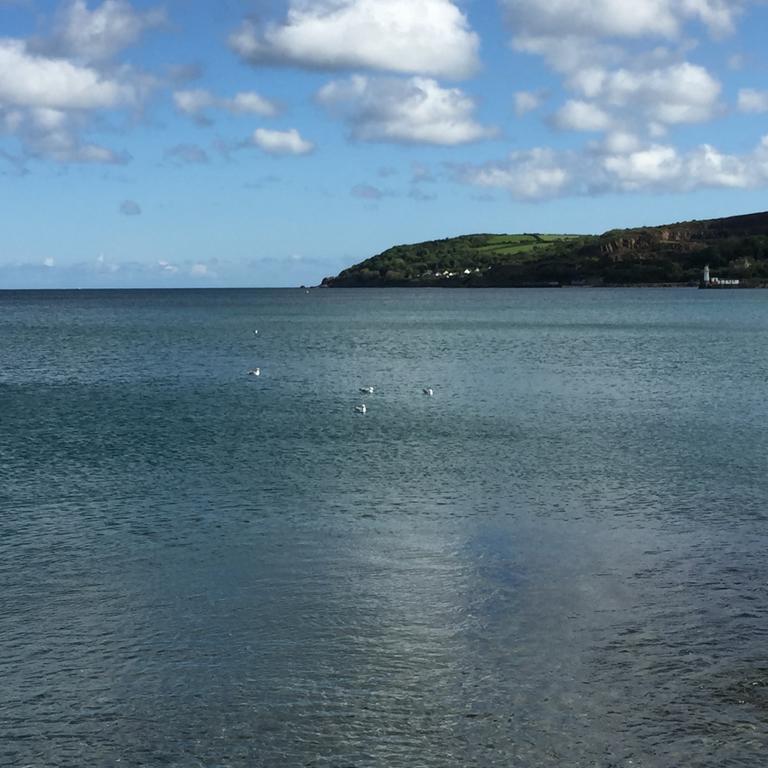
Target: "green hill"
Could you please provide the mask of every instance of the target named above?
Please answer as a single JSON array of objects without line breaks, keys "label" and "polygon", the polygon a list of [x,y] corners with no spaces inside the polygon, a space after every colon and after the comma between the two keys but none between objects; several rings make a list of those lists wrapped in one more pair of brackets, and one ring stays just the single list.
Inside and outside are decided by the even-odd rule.
[{"label": "green hill", "polygon": [[709,264],[713,273],[723,278],[739,278],[747,285],[768,285],[768,212],[742,216],[611,231],[601,235],[503,234],[476,234],[409,245],[398,245],[324,280],[323,285],[330,287],[437,286],[491,287],[496,286],[697,284],[705,264]]}]

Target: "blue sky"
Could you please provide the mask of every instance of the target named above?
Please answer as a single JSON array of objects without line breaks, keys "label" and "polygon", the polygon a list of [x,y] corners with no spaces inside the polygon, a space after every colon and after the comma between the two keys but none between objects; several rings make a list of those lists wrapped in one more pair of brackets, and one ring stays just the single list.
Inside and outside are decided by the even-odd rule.
[{"label": "blue sky", "polygon": [[764,210],[768,173],[768,62],[764,42],[768,5],[756,0],[369,0],[219,0],[215,2],[120,0],[0,0],[0,287],[273,286],[311,284],[392,245],[473,232],[586,232]]}]

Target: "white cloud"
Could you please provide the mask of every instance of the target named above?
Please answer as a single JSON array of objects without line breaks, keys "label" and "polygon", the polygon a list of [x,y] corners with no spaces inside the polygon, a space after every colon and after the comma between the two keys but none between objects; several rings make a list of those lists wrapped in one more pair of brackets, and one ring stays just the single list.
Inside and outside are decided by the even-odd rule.
[{"label": "white cloud", "polygon": [[501,0],[506,11],[515,36],[520,39],[550,37],[554,42],[565,37],[599,38],[608,37],[631,38],[653,37],[672,38],[679,36],[683,25],[692,19],[704,23],[712,34],[721,35],[732,31],[734,20],[742,4],[731,0],[591,0],[587,3],[582,0]]},{"label": "white cloud", "polygon": [[582,83],[582,89],[587,96],[601,100],[610,107],[631,108],[644,113],[652,121],[667,124],[694,123],[708,120],[715,114],[721,89],[720,83],[703,67],[684,62],[665,67],[642,71],[631,70],[623,68],[612,72],[597,69],[591,70],[590,84]]},{"label": "white cloud", "polygon": [[358,75],[345,80],[329,82],[317,93],[319,102],[349,122],[352,137],[361,141],[372,141],[453,145],[480,140],[493,135],[494,131],[477,123],[473,117],[475,105],[472,99],[459,89],[442,87],[433,79],[418,77],[405,79],[389,78],[374,78]]},{"label": "white cloud", "polygon": [[127,162],[130,158],[126,153],[118,153],[105,147],[82,140],[79,135],[82,131],[86,119],[85,115],[75,111],[67,111],[49,108],[7,109],[0,108],[0,133],[18,136],[28,156],[46,156],[60,163],[82,163],[119,164]]},{"label": "white cloud", "polygon": [[264,117],[272,117],[278,114],[278,106],[255,92],[241,92],[230,98],[221,98],[204,89],[193,89],[174,92],[173,97],[174,104],[179,111],[202,123],[209,122],[204,113],[211,109],[222,109],[234,114],[254,114]]},{"label": "white cloud", "polygon": [[612,118],[602,109],[594,104],[578,100],[569,100],[556,114],[554,120],[556,125],[562,129],[580,131],[604,131],[612,125]]},{"label": "white cloud", "polygon": [[22,41],[0,38],[0,105],[7,106],[86,110],[115,107],[133,103],[137,97],[136,88],[129,84],[105,77],[95,69],[78,65],[61,58],[51,58],[30,53]]},{"label": "white cloud", "polygon": [[686,172],[696,181],[698,185],[710,187],[739,188],[759,186],[768,180],[768,166],[765,162],[765,158],[760,157],[761,151],[759,147],[749,158],[723,154],[713,147],[705,144],[699,147],[688,156]]},{"label": "white cloud", "polygon": [[84,144],[86,145],[75,146],[72,151],[65,154],[61,153],[58,158],[60,162],[72,162],[105,164],[123,164],[129,161],[130,157],[124,153],[120,154],[108,148],[93,144]]},{"label": "white cloud", "polygon": [[621,130],[608,131],[602,142],[602,151],[608,154],[628,154],[640,148],[641,144],[640,138],[635,134],[629,131]]},{"label": "white cloud", "polygon": [[477,68],[478,37],[470,28],[466,17],[452,0],[291,0],[284,24],[268,24],[261,29],[246,21],[230,38],[230,46],[245,59],[255,64],[266,62],[320,69],[364,68],[397,72],[462,78],[471,75]]},{"label": "white cloud", "polygon": [[603,166],[609,176],[615,179],[621,189],[632,191],[664,184],[670,184],[680,177],[683,164],[678,152],[672,147],[655,145],[648,148],[636,151],[623,155],[613,155],[606,157],[603,161]]},{"label": "white cloud", "polygon": [[43,261],[43,263],[44,267],[48,268],[52,268],[55,266],[55,262],[54,258],[50,257],[46,257]]},{"label": "white cloud", "polygon": [[671,145],[655,144],[639,146],[637,138],[625,133],[620,140],[590,147],[580,152],[562,152],[541,148],[512,153],[506,160],[477,166],[465,165],[456,169],[455,177],[459,182],[482,188],[495,188],[507,190],[516,198],[523,200],[538,200],[564,196],[643,192],[684,192],[702,188],[744,189],[768,186],[768,134],[752,152],[740,155],[723,153],[707,143],[683,153]]},{"label": "white cloud", "polygon": [[99,6],[90,11],[85,0],[71,0],[60,14],[53,41],[53,45],[58,49],[80,59],[91,61],[98,61],[110,58],[120,51],[136,42],[145,30],[162,25],[166,19],[164,10],[158,8],[150,9],[144,12],[138,12],[125,0],[106,0]]},{"label": "white cloud", "polygon": [[740,90],[738,96],[738,107],[740,111],[748,113],[761,113],[768,112],[768,91],[763,91],[749,88]]},{"label": "white cloud", "polygon": [[514,94],[514,108],[517,116],[522,116],[539,108],[543,102],[544,98],[542,94],[528,91],[520,91]]},{"label": "white cloud", "polygon": [[269,154],[279,154],[300,155],[307,154],[313,151],[314,147],[313,143],[302,138],[296,128],[285,131],[271,130],[260,128],[254,131],[252,138],[253,143]]},{"label": "white cloud", "polygon": [[232,112],[244,114],[255,114],[266,117],[276,116],[278,110],[275,105],[255,92],[242,92],[237,94],[230,100],[226,101],[227,107]]},{"label": "white cloud", "polygon": [[[48,157],[60,163],[124,163],[130,158],[126,153],[119,153],[85,139],[84,134],[97,111],[138,108],[154,82],[152,78],[136,72],[129,67],[106,67],[100,61],[136,39],[142,29],[160,19],[156,12],[136,15],[130,5],[122,0],[109,0],[91,12],[82,0],[72,0],[62,12],[55,37],[45,40],[0,38],[0,132],[17,136],[26,157]],[[76,48],[76,55],[68,56]]]},{"label": "white cloud", "polygon": [[177,91],[173,94],[174,104],[178,110],[190,115],[195,115],[202,111],[211,107],[217,103],[217,99],[208,91],[201,89]]},{"label": "white cloud", "polygon": [[464,183],[483,188],[496,188],[509,190],[516,198],[524,200],[535,200],[556,197],[568,189],[571,179],[569,171],[564,161],[554,150],[543,148],[536,148],[531,150],[511,153],[507,161],[479,166],[464,165],[458,170],[457,178]]},{"label": "white cloud", "polygon": [[[743,4],[742,0],[549,0],[500,0],[507,13],[513,45],[517,50],[542,57],[552,69],[563,77],[563,87],[573,95],[553,117],[554,125],[567,130],[607,131],[628,130],[659,139],[671,126],[709,121],[720,112],[721,83],[705,67],[681,59],[682,52],[691,48],[689,33],[702,23],[714,36],[730,33]],[[647,39],[653,47],[642,48]]]},{"label": "white cloud", "polygon": [[568,84],[584,98],[570,99],[553,115],[553,122],[559,129],[581,131],[627,131],[630,125],[632,134],[639,130],[648,135],[658,138],[664,135],[670,126],[708,121],[719,113],[721,85],[705,68],[685,62],[679,62],[665,66],[646,69],[621,68],[614,70],[593,66],[575,72]]},{"label": "white cloud", "polygon": [[[739,0],[680,0],[679,7],[681,15],[701,21],[709,30],[713,36],[717,37],[733,33],[736,17],[741,13],[744,3]],[[670,1],[673,8],[679,6],[677,2]]]},{"label": "white cloud", "polygon": [[202,263],[196,263],[191,266],[190,270],[190,274],[195,277],[205,277],[209,276],[209,269],[207,265]]}]

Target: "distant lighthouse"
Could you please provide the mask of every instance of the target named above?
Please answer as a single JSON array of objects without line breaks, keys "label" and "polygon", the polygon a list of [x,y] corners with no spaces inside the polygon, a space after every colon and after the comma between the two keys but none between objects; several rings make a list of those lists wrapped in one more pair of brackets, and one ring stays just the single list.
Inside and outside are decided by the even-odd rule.
[{"label": "distant lighthouse", "polygon": [[710,283],[710,270],[709,265],[704,266],[703,277],[703,282],[705,285]]}]

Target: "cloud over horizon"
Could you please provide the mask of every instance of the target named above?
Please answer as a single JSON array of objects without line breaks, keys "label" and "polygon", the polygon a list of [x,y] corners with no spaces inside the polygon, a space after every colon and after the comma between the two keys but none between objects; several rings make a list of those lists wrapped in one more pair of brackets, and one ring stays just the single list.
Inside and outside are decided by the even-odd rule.
[{"label": "cloud over horizon", "polygon": [[703,144],[683,153],[673,146],[661,144],[642,144],[634,138],[619,146],[594,144],[581,151],[556,151],[543,147],[513,152],[504,160],[477,165],[465,164],[454,168],[454,179],[460,183],[480,188],[506,190],[515,199],[534,202],[563,197],[644,192],[668,193],[692,191],[699,189],[749,189],[768,185],[768,134],[751,151],[740,155],[721,152],[711,145]]}]

